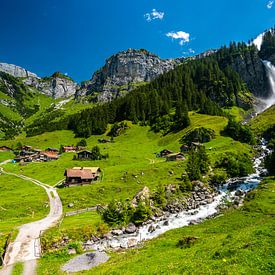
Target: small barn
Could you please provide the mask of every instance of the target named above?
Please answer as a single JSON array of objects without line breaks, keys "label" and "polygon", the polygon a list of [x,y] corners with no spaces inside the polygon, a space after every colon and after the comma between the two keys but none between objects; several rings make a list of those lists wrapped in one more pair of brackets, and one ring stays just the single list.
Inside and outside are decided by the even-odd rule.
[{"label": "small barn", "polygon": [[67,186],[78,185],[90,184],[95,181],[99,179],[101,174],[101,169],[98,167],[75,167],[71,169],[67,169],[64,174],[64,176],[66,176],[65,184],[63,185]]},{"label": "small barn", "polygon": [[161,156],[159,157],[164,157],[168,155],[173,153],[173,151],[166,149],[165,149],[161,151],[159,155]]},{"label": "small barn", "polygon": [[45,152],[52,152],[57,153],[60,151],[56,148],[52,148],[50,147],[46,149]]},{"label": "small barn", "polygon": [[77,159],[82,160],[87,160],[91,159],[92,155],[91,151],[85,150],[82,151],[77,153]]},{"label": "small barn", "polygon": [[184,145],[181,146],[180,149],[181,152],[187,152],[191,149],[190,148],[189,146],[184,144]]},{"label": "small barn", "polygon": [[41,152],[38,157],[38,160],[47,162],[48,161],[57,160],[59,157],[57,152],[56,152],[44,151],[46,152]]},{"label": "small barn", "polygon": [[76,146],[63,146],[63,151],[66,152],[74,152],[78,151],[78,147]]},{"label": "small barn", "polygon": [[6,146],[0,146],[0,152],[3,152],[12,151],[12,149],[10,147]]},{"label": "small barn", "polygon": [[181,153],[172,153],[174,154],[170,154],[166,156],[166,161],[181,161],[185,160],[185,158],[183,154]]}]

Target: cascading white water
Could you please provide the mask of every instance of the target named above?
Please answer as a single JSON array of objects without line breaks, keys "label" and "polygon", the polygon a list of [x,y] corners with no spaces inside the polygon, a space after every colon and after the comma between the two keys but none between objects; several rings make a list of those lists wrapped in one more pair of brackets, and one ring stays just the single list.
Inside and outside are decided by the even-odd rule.
[{"label": "cascading white water", "polygon": [[274,67],[270,61],[268,61],[264,60],[263,63],[266,69],[267,74],[270,88],[271,92],[271,94],[267,99],[263,99],[261,100],[264,104],[265,105],[262,111],[263,111],[268,108],[275,104],[275,65]]}]

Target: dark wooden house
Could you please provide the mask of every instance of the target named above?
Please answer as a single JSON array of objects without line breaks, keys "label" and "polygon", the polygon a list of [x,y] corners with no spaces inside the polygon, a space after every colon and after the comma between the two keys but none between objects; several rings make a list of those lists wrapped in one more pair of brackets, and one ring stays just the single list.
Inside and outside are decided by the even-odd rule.
[{"label": "dark wooden house", "polygon": [[77,153],[77,159],[82,160],[87,160],[91,159],[92,155],[91,151],[85,150],[82,151]]},{"label": "dark wooden house", "polygon": [[12,149],[10,147],[6,146],[0,146],[0,152],[3,152],[12,151]]},{"label": "dark wooden house", "polygon": [[180,161],[185,160],[185,158],[183,154],[181,153],[172,153],[174,154],[170,154],[166,156],[166,161]]},{"label": "dark wooden house", "polygon": [[164,157],[168,155],[173,153],[174,152],[167,149],[165,149],[161,151],[159,155],[161,156],[159,157]]}]

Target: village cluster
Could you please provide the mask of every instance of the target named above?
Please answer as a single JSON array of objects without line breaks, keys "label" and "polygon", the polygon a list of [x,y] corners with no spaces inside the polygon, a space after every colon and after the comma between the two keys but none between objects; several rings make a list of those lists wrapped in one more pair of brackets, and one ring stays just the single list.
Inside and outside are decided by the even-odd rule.
[{"label": "village cluster", "polygon": [[[11,162],[16,163],[25,164],[31,162],[45,162],[57,160],[59,159],[61,153],[65,152],[65,153],[69,152],[76,153],[76,160],[92,160],[92,152],[88,150],[81,146],[62,146],[59,150],[56,148],[48,148],[44,150],[36,149],[31,146],[27,145],[23,145],[14,150],[6,146],[0,146],[0,152],[8,151],[12,151],[17,155]],[[90,184],[97,181],[101,178],[102,174],[100,167],[75,167],[66,169],[64,173],[65,179],[61,186],[65,187],[77,185],[83,185]],[[189,146],[183,144],[180,148],[180,152],[176,153],[168,149],[164,149],[159,153],[156,154],[157,157],[166,158],[166,161],[182,161],[186,159],[183,153],[186,153],[193,148],[201,147],[201,143],[194,142]],[[98,141],[101,143],[111,142],[112,141],[102,139]]]},{"label": "village cluster", "polygon": [[[62,146],[61,150],[54,148],[48,148],[43,151],[39,149],[36,149],[31,146],[27,145],[23,145],[15,150],[7,146],[0,146],[0,152],[12,151],[16,153],[16,157],[11,161],[14,163],[19,163],[24,164],[30,162],[45,162],[59,159],[60,152],[68,152],[77,153],[77,158],[80,160],[89,159],[89,155],[90,151],[82,149],[85,147],[77,146]],[[73,167],[73,168],[65,170],[64,175],[66,178],[62,185],[62,186],[66,187],[75,185],[79,185],[90,184],[95,181],[99,180],[101,175],[101,169],[98,167]]]}]

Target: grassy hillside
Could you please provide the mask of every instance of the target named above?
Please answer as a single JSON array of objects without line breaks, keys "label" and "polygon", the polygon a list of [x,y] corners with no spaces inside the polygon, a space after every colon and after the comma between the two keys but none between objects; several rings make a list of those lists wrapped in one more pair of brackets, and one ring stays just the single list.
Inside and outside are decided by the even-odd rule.
[{"label": "grassy hillside", "polygon": [[[42,217],[46,216],[49,210],[48,205],[48,198],[43,188],[37,186],[30,182],[11,176],[2,174],[0,177],[0,192],[1,196],[0,205],[0,254],[2,254],[2,250],[6,239],[9,233],[14,231],[19,226],[25,223],[41,219]],[[6,153],[0,153],[1,158],[3,154],[10,158]]]},{"label": "grassy hillside", "polygon": [[275,105],[274,105],[268,109],[251,120],[250,124],[253,131],[258,135],[263,133],[266,129],[275,124]]},{"label": "grassy hillside", "polygon": [[[96,145],[100,147],[102,154],[109,154],[109,159],[96,161],[81,161],[73,160],[74,153],[63,153],[59,160],[45,163],[30,163],[24,166],[10,163],[4,166],[5,170],[35,178],[47,184],[54,185],[63,178],[65,169],[77,166],[99,166],[103,171],[103,179],[95,184],[86,186],[64,188],[58,190],[63,204],[65,212],[101,204],[108,204],[113,198],[125,200],[130,199],[145,185],[152,191],[160,184],[166,184],[177,183],[185,169],[186,162],[167,162],[163,159],[155,157],[157,153],[166,148],[178,153],[180,146],[179,139],[189,131],[197,127],[203,126],[215,130],[216,138],[205,144],[210,157],[213,163],[219,154],[225,152],[245,152],[251,154],[251,146],[234,141],[228,137],[220,136],[220,132],[227,123],[227,119],[223,117],[205,115],[194,113],[190,113],[191,124],[188,128],[176,133],[172,133],[165,136],[153,132],[146,126],[134,125],[128,122],[129,127],[124,134],[115,138],[115,143],[100,144],[97,139],[106,137],[106,135],[92,136],[87,139],[88,149]],[[46,238],[53,240],[63,234],[67,234],[81,240],[86,233],[91,234],[99,229],[102,223],[98,214],[94,212],[92,213],[82,214],[71,217],[65,217],[60,227],[52,229],[46,234]],[[80,139],[75,137],[71,131],[56,131],[33,137],[27,137],[22,134],[13,140],[5,141],[0,141],[0,145],[15,146],[19,142],[43,149],[50,147],[59,148],[61,144],[66,145],[76,144]],[[37,202],[31,209],[36,209],[35,213],[44,213],[45,202],[38,197]],[[22,185],[21,195],[32,194],[30,190]],[[10,194],[8,190],[4,189],[2,194],[11,197],[17,196],[12,190]],[[10,153],[0,153],[0,159],[4,160],[11,157]],[[34,197],[30,196],[26,202],[32,205]],[[17,226],[19,222],[10,226],[7,231]],[[5,223],[13,216],[7,216]],[[68,203],[73,203],[73,207],[69,208]],[[32,186],[35,193],[38,187]],[[27,219],[23,218],[20,222],[24,223]],[[38,205],[43,208],[38,211]],[[24,201],[24,196],[20,201]]]},{"label": "grassy hillside", "polygon": [[[76,274],[196,274],[272,274],[275,272],[274,257],[274,248],[273,244],[274,236],[273,232],[275,209],[274,211],[275,195],[275,179],[268,179],[258,189],[250,193],[247,198],[243,207],[236,210],[232,209],[215,219],[208,220],[200,224],[169,231],[156,239],[146,242],[143,247],[139,248],[115,253],[111,253],[111,258],[108,262],[97,267],[89,271],[84,271]],[[38,273],[42,275],[53,274],[65,274],[60,271],[60,267],[71,257],[61,252],[57,258],[54,254],[45,255],[40,261]],[[195,237],[198,239],[189,247],[179,246],[179,241],[183,239],[183,244],[186,237]]]}]

